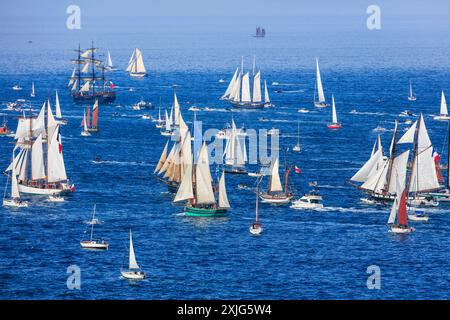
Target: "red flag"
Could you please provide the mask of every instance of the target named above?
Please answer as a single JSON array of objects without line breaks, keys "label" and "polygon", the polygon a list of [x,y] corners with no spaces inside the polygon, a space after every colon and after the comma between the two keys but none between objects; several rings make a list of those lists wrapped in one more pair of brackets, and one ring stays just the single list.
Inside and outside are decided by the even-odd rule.
[{"label": "red flag", "polygon": [[110,89],[114,89],[114,83],[113,85],[112,81],[108,82],[110,83],[109,87],[110,85]]},{"label": "red flag", "polygon": [[61,136],[59,132],[57,138],[59,148],[59,152],[60,154],[62,153],[62,149]]},{"label": "red flag", "polygon": [[301,171],[299,167],[295,166],[295,173],[300,174],[301,174]]}]

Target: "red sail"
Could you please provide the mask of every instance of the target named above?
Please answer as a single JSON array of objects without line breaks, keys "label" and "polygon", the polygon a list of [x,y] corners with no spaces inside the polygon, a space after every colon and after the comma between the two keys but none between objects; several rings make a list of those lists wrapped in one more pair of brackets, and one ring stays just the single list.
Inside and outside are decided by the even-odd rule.
[{"label": "red sail", "polygon": [[91,127],[90,122],[90,107],[86,108],[88,109],[87,112],[87,126],[88,128]]},{"label": "red sail", "polygon": [[404,190],[401,196],[400,202],[398,210],[398,224],[401,225],[407,225],[407,218],[406,199],[406,190]]},{"label": "red sail", "polygon": [[92,118],[92,127],[94,128],[98,128],[98,106],[94,105],[93,109]]}]

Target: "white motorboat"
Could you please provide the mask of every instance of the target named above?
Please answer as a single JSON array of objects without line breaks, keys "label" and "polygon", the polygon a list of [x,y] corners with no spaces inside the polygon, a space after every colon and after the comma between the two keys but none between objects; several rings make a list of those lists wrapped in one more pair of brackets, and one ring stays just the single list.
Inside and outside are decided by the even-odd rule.
[{"label": "white motorboat", "polygon": [[15,91],[19,91],[23,89],[19,86],[19,85],[15,85],[11,88]]},{"label": "white motorboat", "polygon": [[305,108],[301,108],[297,110],[299,111],[297,112],[302,113],[309,113],[310,111]]},{"label": "white motorboat", "polygon": [[313,191],[303,196],[299,199],[292,202],[291,208],[298,209],[318,209],[323,208],[322,200],[323,200],[322,196],[317,192]]},{"label": "white motorboat", "polygon": [[408,220],[419,222],[427,222],[429,220],[429,216],[425,214],[408,214]]},{"label": "white motorboat", "polygon": [[151,116],[147,114],[143,114],[145,115],[142,115],[142,119],[146,120],[150,120],[151,118]]},{"label": "white motorboat", "polygon": [[63,202],[65,201],[64,197],[57,195],[51,195],[48,197],[48,201],[51,202],[53,202],[58,203]]}]

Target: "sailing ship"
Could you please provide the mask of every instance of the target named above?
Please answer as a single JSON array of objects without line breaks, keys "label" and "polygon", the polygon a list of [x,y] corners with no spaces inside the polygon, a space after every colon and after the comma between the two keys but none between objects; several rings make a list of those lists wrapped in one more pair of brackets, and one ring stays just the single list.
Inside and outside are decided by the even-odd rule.
[{"label": "sailing ship", "polygon": [[450,120],[450,115],[449,117],[448,112],[447,105],[445,95],[443,90],[442,89],[441,96],[440,112],[439,116],[435,116],[434,119],[435,120]]},{"label": "sailing ship", "polygon": [[230,207],[228,200],[225,183],[225,172],[223,171],[219,181],[218,189],[218,201],[216,201],[215,188],[211,175],[207,149],[206,143],[204,142],[197,154],[194,164],[187,164],[180,186],[173,202],[185,201],[189,201],[185,208],[185,212],[186,216],[201,217],[220,217],[225,216]]},{"label": "sailing ship", "polygon": [[18,121],[18,125],[14,137],[16,141],[14,151],[19,151],[12,162],[6,170],[6,172],[12,171],[13,166],[18,175],[18,188],[21,193],[43,195],[51,195],[72,192],[74,191],[74,184],[70,185],[66,173],[63,154],[61,133],[59,124],[55,119],[52,113],[49,100],[44,102],[37,118],[33,117],[31,108],[28,118],[25,114]]},{"label": "sailing ship", "polygon": [[144,64],[141,50],[139,48],[135,48],[130,59],[128,63],[128,65],[125,71],[129,72],[130,77],[141,78],[147,76],[147,74],[146,69]]},{"label": "sailing ship", "polygon": [[[6,207],[12,207],[16,208],[23,207],[28,207],[28,203],[25,201],[20,200],[20,196],[17,179],[17,175],[15,166],[12,166],[11,179],[11,193],[10,198],[6,198],[7,187],[9,179],[8,175],[7,182],[5,188],[3,200],[3,206]],[[13,162],[14,160],[14,152],[13,154]]]},{"label": "sailing ship", "polygon": [[[80,243],[81,247],[85,249],[100,250],[107,250],[109,246],[109,244],[106,240],[102,239],[94,239],[93,236],[94,225],[97,223],[90,223],[91,227],[90,235],[90,239],[88,240],[82,240]],[[93,211],[93,215],[91,221],[95,221],[96,206],[94,203]]]},{"label": "sailing ship", "polygon": [[[72,63],[76,65],[69,80],[68,87],[69,87],[73,98],[76,103],[93,103],[96,99],[101,104],[114,102],[116,98],[116,93],[111,82],[109,86],[107,86],[107,81],[105,77],[105,72],[109,70],[104,66],[102,61],[96,58],[96,53],[99,48],[95,48],[92,41],[92,46],[85,50],[81,50],[79,45],[77,51],[77,58],[72,60]],[[100,83],[100,87],[96,86]]]},{"label": "sailing ship", "polygon": [[[394,200],[388,220],[389,231],[393,233],[402,234],[410,233],[416,230],[408,225],[407,208],[406,202],[407,196],[407,191],[405,187],[404,178],[406,174],[406,165],[400,169],[404,171],[403,180],[397,176],[396,185],[397,190],[396,193],[397,194]],[[409,154],[409,150],[404,153]],[[394,222],[397,220],[397,223]]]},{"label": "sailing ship", "polygon": [[[161,118],[161,96],[160,99],[160,103],[158,109],[158,119],[154,120],[156,121],[156,128],[160,129],[163,128],[165,124],[165,120]],[[166,114],[167,116],[167,111]]]},{"label": "sailing ship", "polygon": [[[259,69],[255,74],[255,57],[253,63],[252,75],[248,72],[244,72],[244,67],[243,56],[241,59],[241,69],[237,68],[224,94],[220,99],[230,101],[233,107],[246,108],[259,108],[272,106],[268,93],[266,81],[264,81],[265,88],[264,91],[265,93],[264,102],[262,101],[261,86],[261,72]],[[250,88],[250,76],[253,80],[252,85],[252,91]]]},{"label": "sailing ship", "polygon": [[279,169],[279,157],[274,160],[272,158],[272,164],[270,170],[271,172],[267,192],[260,193],[260,197],[264,203],[283,204],[288,204],[291,200],[293,198],[293,194],[288,190],[288,178],[291,168],[286,167],[285,174],[285,179],[284,190],[280,180]]},{"label": "sailing ship", "polygon": [[[316,78],[314,94],[314,106],[319,108],[323,108],[329,106],[329,104],[326,104],[323,88],[320,71],[319,65],[318,58],[316,58]],[[317,96],[318,100],[316,100],[316,89],[317,91]]]},{"label": "sailing ship", "polygon": [[113,64],[109,50],[107,52],[107,56],[106,69],[109,71],[111,71],[115,70],[115,66],[114,68]]},{"label": "sailing ship", "polygon": [[416,97],[413,92],[411,80],[410,82],[409,91],[408,100],[411,101],[416,101]]},{"label": "sailing ship", "polygon": [[224,153],[225,165],[225,172],[233,174],[246,174],[245,164],[247,160],[246,142],[245,135],[242,131],[237,129],[234,119],[232,119],[232,124],[231,129],[227,129],[228,132],[225,135],[227,140]]},{"label": "sailing ship", "polygon": [[334,95],[332,95],[332,122],[327,125],[328,128],[331,129],[337,129],[341,128],[341,124],[338,122],[337,115],[334,98]]},{"label": "sailing ship", "polygon": [[55,118],[57,122],[61,125],[66,125],[67,123],[67,119],[65,119],[62,117],[61,108],[59,100],[58,92],[59,91],[55,90]]},{"label": "sailing ship", "polygon": [[408,200],[413,200],[415,204],[435,205],[435,201],[426,194],[441,189],[437,175],[435,162],[432,156],[433,152],[433,147],[426,128],[422,113],[419,118],[405,133],[397,142],[398,128],[398,123],[396,119],[395,123],[394,132],[390,146],[390,155],[387,159],[383,157],[382,149],[380,142],[378,149],[355,175],[350,180],[356,182],[363,182],[360,186],[354,185],[366,193],[373,199],[380,201],[393,201],[397,195],[396,192],[395,177],[398,175],[401,182],[405,178],[406,172],[402,171],[403,166],[407,166],[409,153],[404,152],[398,155],[397,151],[400,145],[409,144],[413,144],[413,154],[410,166],[411,168],[409,181],[417,181],[414,183],[408,183],[407,192]]},{"label": "sailing ship", "polygon": [[264,38],[266,34],[266,33],[265,29],[259,26],[258,27],[257,25],[256,30],[254,37],[259,38]]},{"label": "sailing ship", "polygon": [[132,232],[130,227],[129,238],[129,250],[128,269],[121,269],[121,274],[123,278],[131,280],[139,280],[144,279],[146,275],[142,268],[138,265],[135,254],[134,249],[132,237]]},{"label": "sailing ship", "polygon": [[32,86],[30,95],[31,97],[35,97],[35,92],[34,81],[32,81]]},{"label": "sailing ship", "polygon": [[166,136],[171,136],[175,130],[179,127],[181,116],[181,108],[177,98],[176,93],[174,93],[173,103],[171,108],[170,115],[169,117],[166,109],[165,114],[165,121],[164,130],[160,131],[161,135]]},{"label": "sailing ship", "polygon": [[297,144],[293,147],[293,151],[296,152],[300,152],[301,150],[301,146],[299,140],[299,119],[297,122],[298,126],[297,124]]},{"label": "sailing ship", "polygon": [[255,221],[251,224],[249,229],[250,233],[254,235],[258,235],[262,233],[263,229],[262,225],[259,218],[259,185],[262,179],[259,179],[258,183],[257,181],[256,192],[256,196],[255,215]]},{"label": "sailing ship", "polygon": [[[90,107],[86,107],[84,114],[83,121],[82,119],[83,132],[89,132],[87,133],[93,132],[97,132],[99,131],[98,122],[99,112],[99,108],[98,101],[96,100],[92,108],[92,112]],[[92,113],[92,117],[91,116]]]}]

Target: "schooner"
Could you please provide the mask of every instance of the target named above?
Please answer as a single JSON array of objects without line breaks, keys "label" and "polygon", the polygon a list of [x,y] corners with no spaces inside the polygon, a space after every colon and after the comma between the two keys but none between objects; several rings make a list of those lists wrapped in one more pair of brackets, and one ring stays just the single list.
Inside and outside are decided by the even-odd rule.
[{"label": "schooner", "polygon": [[[259,108],[272,106],[268,93],[266,81],[264,81],[264,90],[265,94],[264,101],[262,100],[261,83],[261,72],[259,69],[255,74],[255,57],[253,61],[252,75],[248,72],[244,72],[244,67],[243,56],[241,59],[241,69],[237,68],[224,94],[220,99],[230,101],[233,107],[246,108]],[[250,83],[250,78],[252,78],[252,86]]]},{"label": "schooner", "polygon": [[60,130],[60,125],[54,117],[48,99],[43,105],[37,117],[33,117],[31,109],[28,117],[24,115],[19,120],[15,135],[16,144],[14,150],[16,153],[12,162],[6,170],[6,172],[15,172],[18,176],[18,186],[19,192],[28,194],[51,195],[70,192],[74,192],[74,186],[69,184],[65,168],[62,145],[62,140]]},{"label": "schooner", "polygon": [[74,101],[78,103],[93,103],[96,99],[101,103],[112,103],[116,98],[116,94],[111,83],[109,87],[105,84],[108,82],[105,77],[105,71],[109,70],[104,66],[102,60],[96,59],[96,53],[99,48],[95,48],[92,41],[92,46],[85,50],[81,50],[80,45],[76,51],[78,55],[76,59],[71,60],[75,67],[70,78],[68,85],[72,94]]},{"label": "schooner", "polygon": [[237,129],[234,119],[232,119],[232,125],[231,129],[227,129],[226,139],[227,140],[224,153],[225,165],[225,172],[235,174],[246,174],[245,164],[247,161],[246,140],[245,135],[242,131]]},{"label": "schooner", "polygon": [[132,77],[141,78],[147,76],[147,74],[146,69],[144,64],[141,50],[139,48],[135,48],[130,59],[128,63],[128,65],[125,71],[129,72],[129,75]]}]

